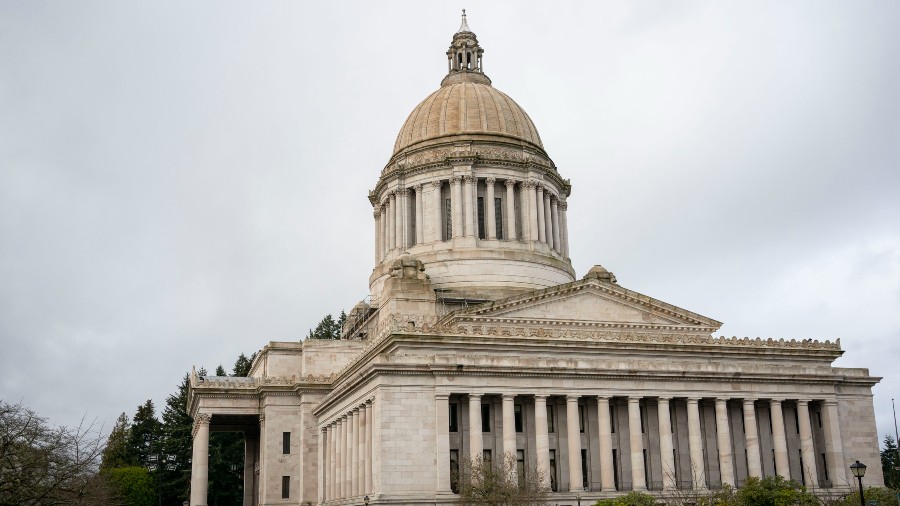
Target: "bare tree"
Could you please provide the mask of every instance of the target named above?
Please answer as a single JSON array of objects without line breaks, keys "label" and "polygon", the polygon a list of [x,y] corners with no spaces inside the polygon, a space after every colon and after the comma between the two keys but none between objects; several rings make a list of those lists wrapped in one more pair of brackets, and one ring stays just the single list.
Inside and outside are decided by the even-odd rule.
[{"label": "bare tree", "polygon": [[457,478],[461,506],[536,506],[543,505],[548,492],[546,477],[537,471],[536,466],[525,466],[518,468],[515,454],[507,453],[503,458],[495,461],[487,460],[477,457],[461,463]]},{"label": "bare tree", "polygon": [[101,504],[108,499],[106,486],[103,479],[97,476],[97,470],[103,447],[103,437],[95,423],[82,423],[73,428],[48,426],[47,421],[19,403],[10,405],[0,399],[0,505],[48,505]]}]

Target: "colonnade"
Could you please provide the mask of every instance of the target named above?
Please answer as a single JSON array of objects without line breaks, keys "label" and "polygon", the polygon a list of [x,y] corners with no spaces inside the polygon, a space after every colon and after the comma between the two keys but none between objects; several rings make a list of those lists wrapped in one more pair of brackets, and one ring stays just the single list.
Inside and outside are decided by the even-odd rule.
[{"label": "colonnade", "polygon": [[[488,240],[498,239],[542,242],[564,257],[569,255],[567,224],[567,202],[552,187],[533,180],[518,181],[511,179],[499,180],[494,177],[481,178],[471,175],[458,176],[390,190],[383,193],[379,202],[375,204],[373,212],[376,228],[376,262],[380,262],[395,250],[403,250],[417,244],[445,241],[458,237],[470,237]],[[483,184],[483,212],[479,213],[477,203],[479,188]],[[499,208],[494,205],[498,197],[501,201]],[[497,187],[501,181],[506,188]]]},{"label": "colonnade", "polygon": [[[649,450],[645,445],[641,406],[649,401],[657,402],[659,460],[663,472],[662,490],[677,490],[678,486],[675,456],[678,442],[673,439],[673,423],[670,406],[673,399],[684,399],[687,409],[687,439],[691,488],[701,490],[708,486],[704,460],[705,434],[701,427],[700,396],[666,396],[648,397],[615,395],[627,403],[628,455],[620,454],[619,466],[627,466],[631,469],[632,491],[648,491],[645,456]],[[732,438],[727,396],[704,400],[714,400],[715,426],[714,447],[706,449],[710,455],[717,453],[718,466],[722,484],[737,485],[735,464],[736,444],[742,444],[741,455],[746,455],[746,476],[763,477],[760,440],[757,428],[756,403],[767,404],[770,410],[775,473],[790,478],[790,460],[782,408],[783,399],[758,400],[754,398],[733,399],[741,403],[743,437]],[[596,438],[600,455],[591,455],[589,443],[587,456],[595,466],[599,463],[601,491],[610,492],[617,490],[614,473],[613,428],[610,406],[613,396],[553,395],[565,398],[567,446],[556,451],[566,453],[570,478],[568,487],[559,489],[574,492],[581,492],[582,446],[579,423],[579,402],[594,402],[598,417],[595,431],[584,431],[588,438]],[[842,485],[846,482],[836,400],[821,400],[822,427],[824,435],[825,470],[832,484]],[[809,407],[810,400],[796,400],[802,479],[811,489],[819,487]],[[526,395],[534,401],[534,457],[539,477],[550,477],[547,394]],[[468,428],[468,456],[480,456],[483,451],[482,414],[481,405],[485,394],[468,393]],[[502,396],[502,453],[515,453],[515,429],[512,414],[514,395],[506,394]],[[438,472],[437,491],[450,491],[449,468]],[[449,395],[443,394],[435,398],[438,403],[437,416],[447,418]],[[438,432],[437,449],[450,448],[448,432]],[[438,419],[437,427],[446,427],[450,421]]]},{"label": "colonnade", "polygon": [[374,420],[373,401],[367,400],[334,420],[329,424],[321,428],[319,435],[321,474],[319,483],[323,484],[319,490],[319,502],[361,496],[373,493],[373,461],[374,441],[373,434]]}]

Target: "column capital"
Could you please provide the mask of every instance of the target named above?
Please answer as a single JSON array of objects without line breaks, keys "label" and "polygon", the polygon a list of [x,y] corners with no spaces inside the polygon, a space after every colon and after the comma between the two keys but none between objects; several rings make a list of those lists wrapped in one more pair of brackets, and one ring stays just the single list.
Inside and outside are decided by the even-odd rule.
[{"label": "column capital", "polygon": [[543,193],[545,190],[544,186],[540,184],[536,183],[535,184],[535,188],[537,192],[543,194]]},{"label": "column capital", "polygon": [[485,180],[486,185],[493,186],[496,182],[496,178],[492,177],[486,177]]},{"label": "column capital", "polygon": [[521,184],[527,189],[534,189],[537,185],[534,181],[530,180],[526,180]]},{"label": "column capital", "polygon": [[395,191],[398,197],[404,197],[408,195],[409,193],[409,189],[407,188],[401,188]]},{"label": "column capital", "polygon": [[259,419],[259,421],[260,427],[264,427],[265,423],[265,414],[260,414]]},{"label": "column capital", "polygon": [[837,405],[837,401],[834,399],[826,399],[821,402],[826,406],[835,406]]},{"label": "column capital", "polygon": [[462,176],[456,175],[449,177],[450,184],[454,184],[461,185],[462,181]]},{"label": "column capital", "polygon": [[566,401],[569,402],[578,402],[581,397],[581,395],[577,394],[567,394],[566,397]]},{"label": "column capital", "polygon": [[687,397],[687,403],[692,404],[697,404],[700,400],[701,399],[700,397],[692,396],[691,397]]},{"label": "column capital", "polygon": [[396,197],[396,191],[392,190],[390,190],[386,192],[386,198],[389,199],[395,199]]},{"label": "column capital", "polygon": [[446,393],[436,393],[435,396],[435,400],[449,400],[450,394]]},{"label": "column capital", "polygon": [[501,397],[503,400],[507,400],[508,399],[513,400],[516,396],[516,394],[506,393],[504,394],[502,394]]},{"label": "column capital", "polygon": [[757,398],[745,397],[742,401],[745,406],[748,404],[756,404],[754,403],[758,400]]},{"label": "column capital", "polygon": [[809,402],[808,400],[799,400],[799,399],[796,401],[798,405],[799,406],[805,405],[808,406]]},{"label": "column capital", "polygon": [[357,406],[353,408],[349,414],[354,416],[357,415],[360,409],[360,406]]},{"label": "column capital", "polygon": [[773,397],[769,399],[769,403],[772,404],[780,404],[784,402],[785,400],[785,398],[779,397]]},{"label": "column capital", "polygon": [[665,395],[663,396],[657,396],[658,402],[664,402],[668,403],[672,400],[672,396]]},{"label": "column capital", "polygon": [[433,181],[431,182],[431,186],[435,189],[439,190],[443,185],[443,180],[436,180],[438,181]]},{"label": "column capital", "polygon": [[196,437],[198,431],[202,425],[209,426],[211,419],[211,415],[204,413],[200,413],[195,417],[192,429],[192,437]]},{"label": "column capital", "polygon": [[560,200],[558,204],[559,209],[563,210],[561,211],[566,211],[568,206],[567,202],[564,200]]},{"label": "column capital", "polygon": [[608,402],[611,400],[611,396],[607,395],[597,395],[596,398],[599,401],[604,401]]},{"label": "column capital", "polygon": [[551,193],[550,196],[551,205],[553,204],[557,204],[558,206],[558,200],[557,196]]},{"label": "column capital", "polygon": [[715,400],[715,402],[717,405],[722,404],[727,404],[729,398],[716,397]]},{"label": "column capital", "polygon": [[539,399],[546,400],[550,396],[546,394],[533,394],[533,396],[535,400]]},{"label": "column capital", "polygon": [[507,188],[511,188],[515,186],[516,182],[516,181],[511,179],[507,179],[504,184]]},{"label": "column capital", "polygon": [[423,185],[424,184],[420,183],[413,186],[415,193],[421,195],[423,187]]},{"label": "column capital", "polygon": [[629,404],[634,403],[639,403],[642,399],[644,397],[638,396],[629,396],[627,397]]},{"label": "column capital", "polygon": [[475,398],[479,399],[485,395],[481,393],[472,392],[468,392],[467,395],[470,399],[470,400]]},{"label": "column capital", "polygon": [[381,212],[380,206],[376,206],[374,210],[373,211],[373,218],[377,220],[380,218],[381,214],[382,210]]},{"label": "column capital", "polygon": [[464,175],[463,178],[466,183],[470,183],[470,184],[475,182],[475,176],[467,174],[468,175]]}]

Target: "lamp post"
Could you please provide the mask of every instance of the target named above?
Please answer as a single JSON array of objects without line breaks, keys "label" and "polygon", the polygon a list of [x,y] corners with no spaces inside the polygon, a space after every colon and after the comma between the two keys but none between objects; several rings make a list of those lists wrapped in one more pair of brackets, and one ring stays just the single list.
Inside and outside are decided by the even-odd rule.
[{"label": "lamp post", "polygon": [[364,502],[365,506],[368,506],[369,504],[370,499],[368,495],[367,494],[364,498]]},{"label": "lamp post", "polygon": [[576,495],[577,501],[578,506],[581,506],[581,497],[580,493]]},{"label": "lamp post", "polygon": [[851,471],[854,477],[858,479],[859,488],[860,504],[862,506],[866,506],[864,496],[862,485],[862,478],[864,477],[866,470],[866,465],[862,464],[856,459],[855,463],[850,465]]}]

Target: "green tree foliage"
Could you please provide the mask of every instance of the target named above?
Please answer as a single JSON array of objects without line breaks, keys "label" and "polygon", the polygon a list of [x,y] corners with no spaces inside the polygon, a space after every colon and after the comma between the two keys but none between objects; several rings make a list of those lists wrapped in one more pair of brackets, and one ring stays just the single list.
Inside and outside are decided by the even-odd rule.
[{"label": "green tree foliage", "polygon": [[228,375],[227,374],[224,369],[222,365],[218,365],[215,371],[215,375],[220,377],[224,377]]},{"label": "green tree foliage", "polygon": [[546,488],[542,487],[542,477],[534,466],[525,469],[524,476],[519,479],[513,479],[517,469],[516,455],[506,454],[503,458],[496,461],[484,460],[479,457],[462,462],[457,476],[451,477],[458,482],[459,492],[459,504],[466,506],[532,506],[543,505],[547,494]]},{"label": "green tree foliage", "polygon": [[148,399],[145,403],[137,408],[127,440],[128,460],[131,465],[144,466],[149,465],[149,455],[152,453],[156,454],[160,453],[159,443],[161,432],[161,425],[155,414],[155,408],[152,401]]},{"label": "green tree foliage", "polygon": [[897,444],[893,437],[889,435],[884,438],[884,447],[880,454],[881,458],[881,462],[885,485],[891,489],[900,490],[900,455]]},{"label": "green tree foliage", "polygon": [[598,500],[594,504],[594,506],[656,506],[657,502],[655,498],[650,494],[637,492],[632,491],[624,495],[615,498]]},{"label": "green tree foliage", "polygon": [[[867,504],[875,504],[878,506],[898,506],[897,491],[881,487],[872,487],[866,488],[864,483],[864,498]],[[858,489],[857,489],[847,495],[840,501],[835,506],[859,506],[860,503]]]},{"label": "green tree foliage", "polygon": [[157,502],[156,492],[153,479],[146,468],[137,466],[112,468],[103,472],[116,492],[117,503],[123,506],[154,506]]},{"label": "green tree foliage", "polygon": [[130,423],[128,415],[123,412],[119,417],[109,435],[103,452],[100,467],[101,470],[128,466],[130,458],[128,448],[128,442],[130,434]]},{"label": "green tree foliage", "polygon": [[314,330],[312,328],[309,332],[308,339],[328,339],[335,340],[341,338],[343,324],[346,320],[346,314],[342,311],[337,322],[334,320],[331,314],[326,315],[319,323]]},{"label": "green tree foliage", "polygon": [[158,468],[161,499],[163,504],[182,504],[188,497],[191,467],[190,462],[192,454],[192,431],[193,421],[186,410],[188,396],[189,376],[185,374],[175,393],[168,396],[162,415],[162,453],[165,457],[164,465]]},{"label": "green tree foliage", "polygon": [[248,358],[242,352],[236,361],[234,365],[233,372],[233,376],[238,377],[245,377],[249,375],[250,370],[252,363],[256,356],[255,352]]}]

